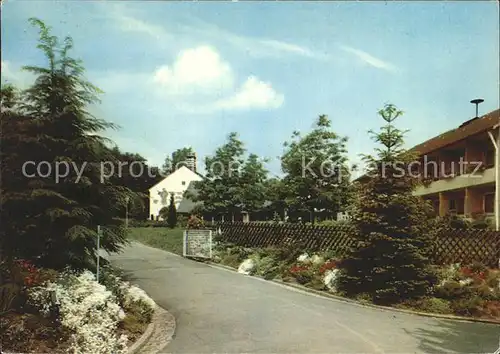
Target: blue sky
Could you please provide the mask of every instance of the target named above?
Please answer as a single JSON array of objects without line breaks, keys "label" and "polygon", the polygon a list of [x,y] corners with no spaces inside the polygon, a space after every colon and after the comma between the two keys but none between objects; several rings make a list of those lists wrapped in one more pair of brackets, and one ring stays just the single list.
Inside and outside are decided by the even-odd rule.
[{"label": "blue sky", "polygon": [[359,160],[359,153],[372,153],[374,145],[366,131],[383,125],[375,112],[386,103],[393,103],[406,112],[397,125],[410,131],[407,136],[408,147],[457,126],[474,115],[474,107],[468,102],[475,97],[485,98],[480,114],[499,108],[499,38],[498,5],[496,1],[424,2],[183,2],[25,1],[5,0],[2,9],[2,82],[10,81],[24,88],[33,79],[19,70],[22,65],[43,64],[43,56],[35,49],[37,33],[26,20],[33,15],[45,21],[57,36],[71,35],[75,43],[74,56],[82,59],[87,69],[86,77],[105,91],[100,105],[92,108],[94,114],[120,125],[121,130],[106,133],[124,150],[139,153],[155,164],[161,164],[165,156],[180,147],[193,146],[200,161],[224,142],[229,132],[237,131],[249,151],[271,159],[267,168],[278,175],[282,144],[296,130],[308,132],[319,114],[326,114],[332,119],[334,131],[349,138],[348,148],[351,161]]}]

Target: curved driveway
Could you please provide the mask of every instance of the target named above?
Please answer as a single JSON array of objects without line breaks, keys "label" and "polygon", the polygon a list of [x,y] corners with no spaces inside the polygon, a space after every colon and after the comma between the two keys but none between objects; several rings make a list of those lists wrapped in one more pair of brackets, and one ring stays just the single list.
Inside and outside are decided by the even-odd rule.
[{"label": "curved driveway", "polygon": [[111,256],[112,262],[126,271],[130,276],[132,281],[142,287],[161,306],[169,310],[176,317],[177,325],[175,338],[162,352],[169,353],[392,353],[493,353],[499,346],[500,326],[485,324],[443,320],[365,307],[308,294],[255,278],[246,276],[182,258],[160,250],[135,243],[120,254]]}]

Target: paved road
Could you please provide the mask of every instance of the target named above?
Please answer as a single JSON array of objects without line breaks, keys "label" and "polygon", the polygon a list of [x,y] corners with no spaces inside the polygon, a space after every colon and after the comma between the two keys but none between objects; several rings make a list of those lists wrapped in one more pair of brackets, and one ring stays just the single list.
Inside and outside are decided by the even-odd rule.
[{"label": "paved road", "polygon": [[439,320],[430,318],[363,307],[343,302],[310,295],[255,278],[245,276],[185,259],[160,250],[134,243],[122,253],[111,257],[112,262],[127,271],[133,280],[152,296],[160,306],[167,308],[177,319],[177,329],[174,339],[165,349],[165,353],[369,353],[492,353],[498,348],[500,326],[485,324]]}]

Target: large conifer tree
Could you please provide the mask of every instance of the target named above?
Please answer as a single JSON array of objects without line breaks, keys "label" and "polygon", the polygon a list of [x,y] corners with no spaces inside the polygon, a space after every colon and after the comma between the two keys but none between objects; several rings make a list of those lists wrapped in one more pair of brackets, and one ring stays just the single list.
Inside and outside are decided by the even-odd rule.
[{"label": "large conifer tree", "polygon": [[[100,90],[83,78],[84,69],[81,62],[68,56],[74,44],[69,36],[61,44],[44,23],[37,19],[30,19],[31,24],[39,29],[38,49],[42,50],[48,62],[47,67],[27,66],[23,68],[37,76],[34,84],[21,95],[17,112],[11,114],[2,126],[3,146],[7,149],[2,151],[3,166],[2,171],[2,203],[3,253],[34,260],[44,265],[59,268],[69,265],[76,267],[90,266],[94,258],[97,225],[102,225],[104,233],[101,245],[106,251],[117,251],[126,240],[122,223],[117,218],[123,211],[127,194],[131,198],[137,198],[127,187],[113,185],[108,179],[101,183],[101,161],[113,161],[114,157],[100,133],[113,126],[105,121],[94,117],[86,110],[88,106],[97,103]],[[74,171],[57,181],[55,177],[55,164],[59,161],[65,161],[85,170],[80,180]],[[25,161],[48,162],[41,171],[46,177],[27,177],[22,175],[22,166]],[[32,175],[35,171],[32,167],[25,171]]]},{"label": "large conifer tree", "polygon": [[432,232],[431,226],[432,210],[418,197],[413,195],[412,192],[418,180],[408,172],[408,164],[415,159],[414,155],[403,149],[404,132],[394,127],[394,121],[403,114],[393,105],[387,105],[378,113],[386,124],[378,133],[370,132],[381,148],[377,149],[378,157],[367,156],[365,159],[369,166],[369,180],[359,186],[355,200],[353,220],[356,230],[355,236],[359,244],[341,264],[342,271],[339,280],[339,289],[350,296],[368,293],[377,303],[392,303],[425,295],[431,287],[435,279],[430,267],[429,256]]}]

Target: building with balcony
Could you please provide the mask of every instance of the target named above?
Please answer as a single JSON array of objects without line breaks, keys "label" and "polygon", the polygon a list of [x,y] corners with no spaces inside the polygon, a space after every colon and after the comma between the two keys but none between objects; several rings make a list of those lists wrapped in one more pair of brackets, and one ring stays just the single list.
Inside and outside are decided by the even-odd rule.
[{"label": "building with balcony", "polygon": [[[500,109],[491,112],[481,117],[474,118],[463,123],[458,127],[426,141],[409,150],[418,155],[418,159],[409,165],[409,172],[421,179],[422,183],[415,189],[414,194],[420,196],[425,200],[430,201],[434,207],[437,216],[443,216],[451,214],[470,219],[476,219],[483,218],[498,230],[500,226],[500,201],[498,196],[500,168],[500,159],[497,155],[497,148],[500,144]],[[364,175],[356,180],[361,183],[368,179],[369,175]]]},{"label": "building with balcony", "polygon": [[500,120],[500,110],[495,110],[481,117],[477,117],[463,123],[457,128],[444,133],[420,144],[411,149],[419,155],[419,162],[412,165],[412,172],[417,172],[423,183],[416,189],[414,193],[432,202],[438,215],[454,214],[472,219],[483,217],[495,224],[495,212],[499,211],[498,200],[495,201],[495,191],[498,186],[496,176],[498,169],[496,165],[496,150],[495,145],[499,142]]}]

